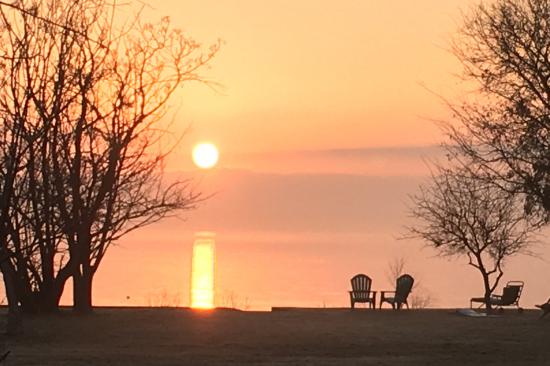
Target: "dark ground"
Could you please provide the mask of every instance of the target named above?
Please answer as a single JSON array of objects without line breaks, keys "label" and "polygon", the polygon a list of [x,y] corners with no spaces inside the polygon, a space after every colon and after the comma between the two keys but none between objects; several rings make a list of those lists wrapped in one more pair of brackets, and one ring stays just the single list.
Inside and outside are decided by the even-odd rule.
[{"label": "dark ground", "polygon": [[242,312],[233,310],[195,311],[187,309],[99,309],[90,316],[76,316],[67,310],[53,317],[34,317],[25,319],[23,334],[11,339],[2,338],[1,348],[12,350],[4,365],[270,365],[544,365],[550,365],[550,317],[538,321],[538,311],[525,311],[523,315],[511,310],[496,318],[471,318],[460,316],[451,310],[372,311],[366,310],[297,310],[270,312]]}]

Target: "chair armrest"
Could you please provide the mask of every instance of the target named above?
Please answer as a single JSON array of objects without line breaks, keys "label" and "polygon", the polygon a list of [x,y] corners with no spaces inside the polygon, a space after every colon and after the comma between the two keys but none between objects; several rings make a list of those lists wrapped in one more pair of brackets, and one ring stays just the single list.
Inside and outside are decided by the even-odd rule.
[{"label": "chair armrest", "polygon": [[384,290],[386,291],[381,291],[381,298],[384,299],[386,294],[392,293],[396,293],[396,291],[388,291]]}]

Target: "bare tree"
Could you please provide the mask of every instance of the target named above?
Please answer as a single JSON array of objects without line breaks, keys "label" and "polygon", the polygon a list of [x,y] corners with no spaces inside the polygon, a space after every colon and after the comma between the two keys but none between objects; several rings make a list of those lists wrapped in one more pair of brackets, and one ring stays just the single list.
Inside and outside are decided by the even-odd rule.
[{"label": "bare tree", "polygon": [[[53,198],[51,155],[51,145],[53,118],[44,118],[46,109],[51,108],[65,113],[61,96],[74,97],[70,92],[72,83],[68,78],[57,77],[66,73],[67,65],[58,60],[71,57],[65,44],[71,39],[69,31],[47,26],[35,16],[37,7],[30,7],[28,12],[6,12],[0,8],[0,24],[3,30],[1,37],[0,58],[3,64],[1,69],[2,93],[0,97],[1,113],[4,120],[10,122],[3,125],[10,135],[18,134],[21,153],[18,158],[20,168],[12,183],[12,196],[8,209],[9,214],[3,222],[8,236],[5,247],[16,275],[17,303],[21,304],[24,311],[35,311],[56,309],[66,280],[70,277],[69,268],[63,268],[62,258],[64,254],[62,232]],[[47,16],[53,18],[56,8],[50,7]],[[46,36],[57,31],[62,31],[58,38]],[[73,3],[74,8],[68,7],[68,19],[77,6]],[[7,141],[8,147],[16,145]]]},{"label": "bare tree", "polygon": [[56,308],[67,278],[73,277],[75,308],[82,311],[91,311],[93,278],[109,246],[127,233],[180,211],[192,209],[200,198],[200,194],[193,192],[187,181],[163,182],[164,159],[170,151],[164,119],[168,101],[177,88],[188,81],[203,81],[199,73],[218,52],[219,43],[204,52],[199,44],[171,26],[167,17],[156,24],[142,24],[138,17],[121,29],[114,27],[118,7],[99,0],[66,1],[18,1],[18,9],[9,12],[0,7],[4,43],[0,47],[4,62],[4,119],[11,115],[14,108],[24,109],[26,115],[19,119],[24,127],[25,151],[20,178],[18,201],[10,206],[15,215],[11,215],[10,262],[27,278],[21,282],[30,288],[30,294],[43,293],[49,305]]},{"label": "bare tree", "polygon": [[467,257],[469,265],[478,270],[482,278],[486,308],[491,311],[490,297],[503,275],[505,262],[511,257],[519,253],[527,253],[530,243],[530,235],[534,229],[524,218],[522,211],[518,207],[518,198],[505,192],[490,184],[484,184],[466,170],[456,168],[448,169],[439,166],[430,183],[420,187],[420,193],[412,197],[413,202],[412,215],[418,219],[418,224],[409,228],[411,235],[424,240],[443,255],[448,256]]},{"label": "bare tree", "polygon": [[[10,110],[6,113],[6,104],[0,101],[1,114],[0,139],[0,268],[2,272],[8,306],[8,316],[7,329],[8,335],[17,332],[20,322],[20,313],[17,274],[9,247],[10,235],[11,210],[15,195],[17,177],[22,168],[23,155],[25,150],[22,135],[20,121],[25,115],[24,108],[18,107]],[[6,78],[0,77],[0,86],[13,87]]]},{"label": "bare tree", "polygon": [[1,131],[0,152],[0,185],[1,189],[0,204],[0,240],[1,266],[7,297],[9,309],[7,329],[9,333],[17,330],[19,321],[20,304],[30,298],[32,283],[24,281],[29,279],[28,264],[33,263],[33,255],[28,255],[34,251],[28,246],[21,243],[26,241],[18,230],[23,218],[20,214],[24,209],[20,206],[20,195],[25,189],[25,173],[28,166],[28,157],[33,146],[29,131],[29,123],[37,127],[34,131],[35,136],[40,134],[41,125],[36,123],[36,114],[31,107],[33,102],[30,94],[26,92],[26,85],[25,74],[29,66],[30,50],[21,38],[14,37],[9,24],[5,22],[6,14],[0,11],[0,127]]},{"label": "bare tree", "polygon": [[[158,221],[179,211],[193,209],[201,195],[192,191],[187,181],[178,181],[167,184],[163,181],[164,159],[170,150],[163,147],[166,143],[166,133],[161,122],[167,111],[167,102],[179,86],[186,82],[202,80],[198,73],[217,53],[218,45],[212,46],[207,53],[201,53],[199,44],[170,27],[169,18],[163,18],[158,25],[142,24],[137,20],[119,36],[113,37],[111,20],[102,15],[105,9],[95,0],[93,13],[83,20],[87,26],[85,34],[97,34],[92,43],[89,38],[77,37],[79,56],[85,62],[78,85],[78,112],[66,120],[71,139],[62,142],[53,163],[66,168],[68,175],[68,185],[60,173],[54,176],[58,202],[71,257],[75,259],[72,272],[76,310],[89,311],[92,305],[92,280],[109,246],[128,232]],[[59,138],[64,139],[67,135],[63,132]]]},{"label": "bare tree", "polygon": [[479,85],[479,93],[476,97],[476,102],[466,102],[461,105],[451,105],[459,122],[458,126],[449,126],[448,132],[459,153],[466,156],[464,167],[473,166],[478,179],[497,185],[501,189],[522,196],[525,213],[537,219],[539,224],[546,224],[550,218],[550,23],[550,0],[498,0],[494,2],[480,4],[465,16],[464,23],[453,45],[454,52],[464,66],[464,78]]},{"label": "bare tree", "polygon": [[420,284],[410,296],[410,305],[412,309],[424,309],[428,308],[433,307],[436,300],[432,294]]},{"label": "bare tree", "polygon": [[407,260],[403,257],[395,257],[388,262],[386,272],[386,278],[390,284],[395,284],[398,278],[402,275],[406,273],[405,271]]}]

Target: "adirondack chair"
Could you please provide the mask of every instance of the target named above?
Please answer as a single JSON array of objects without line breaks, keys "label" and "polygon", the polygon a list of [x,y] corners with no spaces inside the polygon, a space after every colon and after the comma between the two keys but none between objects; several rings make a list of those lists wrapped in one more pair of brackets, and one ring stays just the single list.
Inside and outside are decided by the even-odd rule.
[{"label": "adirondack chair", "polygon": [[[490,304],[496,307],[497,310],[503,310],[503,307],[514,306],[518,309],[518,312],[522,312],[524,310],[519,306],[519,302],[524,285],[524,281],[509,281],[503,289],[502,295],[492,295],[490,299]],[[473,308],[473,303],[475,302],[482,303],[478,306],[481,307],[485,304],[485,297],[477,297],[475,298],[471,298],[471,302],[470,307]]]},{"label": "adirondack chair", "polygon": [[396,287],[395,291],[381,291],[380,308],[381,309],[384,302],[388,303],[395,309],[399,310],[404,305],[406,305],[408,310],[409,306],[407,300],[408,296],[412,289],[414,282],[414,278],[408,274],[404,274],[399,277],[396,281]]},{"label": "adirondack chair", "polygon": [[350,296],[351,308],[354,309],[355,307],[355,303],[368,303],[370,308],[375,308],[376,302],[376,291],[371,291],[372,282],[371,278],[364,274],[358,274],[351,279],[352,291],[349,291]]}]

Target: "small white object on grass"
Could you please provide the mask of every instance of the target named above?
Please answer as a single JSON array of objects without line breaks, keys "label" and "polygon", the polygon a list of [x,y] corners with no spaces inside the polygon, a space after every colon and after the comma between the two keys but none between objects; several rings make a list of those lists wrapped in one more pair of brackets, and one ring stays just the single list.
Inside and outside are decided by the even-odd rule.
[{"label": "small white object on grass", "polygon": [[472,309],[457,309],[457,314],[470,317],[487,317],[487,315],[486,313],[478,312]]}]

